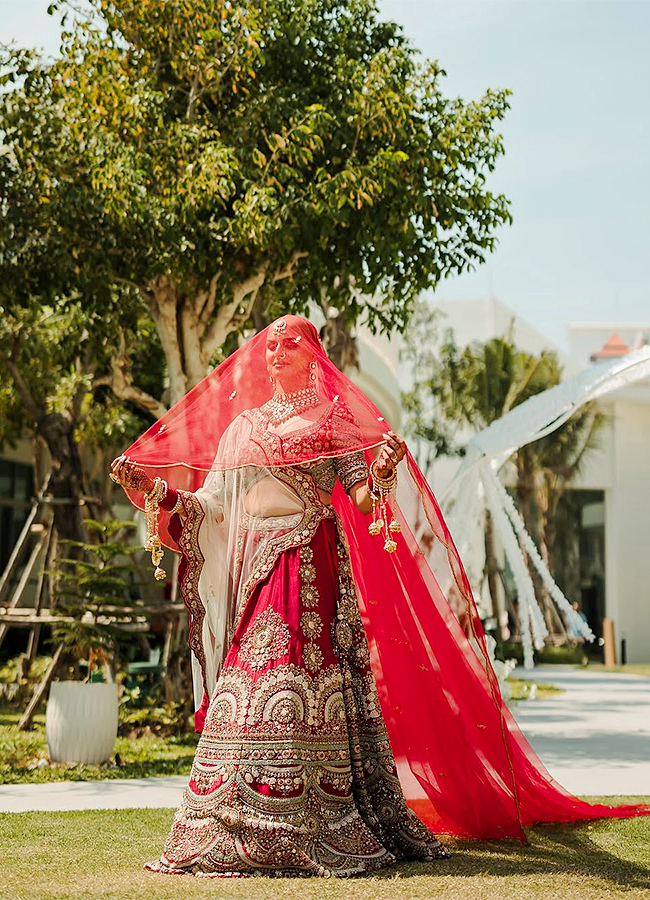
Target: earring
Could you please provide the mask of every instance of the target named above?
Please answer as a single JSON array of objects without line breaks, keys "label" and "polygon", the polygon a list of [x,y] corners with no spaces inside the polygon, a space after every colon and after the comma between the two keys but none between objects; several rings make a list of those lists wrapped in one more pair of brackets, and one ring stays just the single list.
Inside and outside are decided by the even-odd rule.
[{"label": "earring", "polygon": [[317,378],[316,371],[316,363],[312,361],[309,365],[310,370],[310,374],[309,377],[310,381],[315,382]]}]

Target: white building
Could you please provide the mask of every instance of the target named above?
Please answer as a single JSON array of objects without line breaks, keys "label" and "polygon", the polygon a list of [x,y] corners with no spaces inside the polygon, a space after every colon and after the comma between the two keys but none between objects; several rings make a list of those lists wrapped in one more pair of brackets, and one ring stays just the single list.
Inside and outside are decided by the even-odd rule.
[{"label": "white building", "polygon": [[[568,584],[561,585],[569,598],[580,602],[594,630],[598,633],[604,616],[614,621],[618,662],[624,652],[628,662],[650,662],[650,382],[633,384],[610,395],[600,404],[610,419],[603,432],[600,446],[587,460],[583,471],[566,498],[576,518],[576,559],[563,561],[570,570]],[[569,353],[562,351],[496,299],[434,303],[445,314],[439,326],[453,328],[458,346],[511,333],[516,344],[523,349],[536,354],[544,349],[556,351],[567,378],[586,368],[622,355],[650,341],[650,322],[634,324],[612,323],[587,324],[577,323],[569,326]],[[457,466],[449,461],[441,461],[433,470],[433,487],[441,495]],[[465,557],[474,585],[478,586],[482,564],[480,546],[475,560],[471,548]]]},{"label": "white building", "polygon": [[[577,487],[587,491],[602,492],[602,502],[583,510],[585,530],[603,528],[604,558],[604,613],[614,621],[618,661],[624,647],[628,662],[650,662],[650,382],[644,381],[613,392],[601,404],[611,419],[601,447],[588,461]],[[571,359],[576,371],[591,364],[596,366],[650,342],[650,322],[626,325],[619,323],[591,324],[570,324],[569,329]]]},{"label": "white building", "polygon": [[503,303],[494,298],[485,299],[442,301],[431,299],[431,304],[442,313],[439,325],[440,330],[447,328],[453,329],[457,345],[461,348],[474,341],[485,342],[492,338],[510,334],[517,347],[532,354],[538,354],[545,350],[555,350],[562,364],[566,366],[570,366],[570,360],[566,355],[553,346],[549,339],[543,335]]}]

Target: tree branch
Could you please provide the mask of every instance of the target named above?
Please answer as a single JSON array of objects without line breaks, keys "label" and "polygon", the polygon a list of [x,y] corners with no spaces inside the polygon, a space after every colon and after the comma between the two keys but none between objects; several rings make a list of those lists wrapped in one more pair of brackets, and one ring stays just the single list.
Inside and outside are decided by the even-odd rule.
[{"label": "tree branch", "polygon": [[74,363],[76,373],[79,379],[72,401],[72,410],[73,420],[78,421],[84,396],[88,391],[88,380],[82,377],[85,370],[79,357],[76,357]]},{"label": "tree branch", "polygon": [[199,72],[197,72],[192,82],[189,94],[188,103],[185,117],[187,122],[193,122],[195,114],[195,109],[199,94]]},{"label": "tree branch", "polygon": [[208,323],[215,309],[217,293],[217,288],[221,273],[217,272],[210,281],[207,292],[201,292],[201,309],[198,309],[198,318],[200,326],[205,327]]},{"label": "tree branch", "polygon": [[138,283],[126,278],[112,274],[111,277],[112,281],[118,284],[122,284],[134,288],[142,297],[144,302],[148,305],[148,290]]},{"label": "tree branch", "polygon": [[149,414],[159,418],[167,411],[165,405],[152,396],[134,385],[130,367],[130,361],[126,352],[126,343],[123,331],[119,330],[119,350],[111,356],[111,376],[97,379],[92,383],[94,387],[104,384],[110,386],[115,396],[125,401],[130,401]]},{"label": "tree branch", "polygon": [[[216,349],[222,345],[230,333],[240,324],[246,321],[249,317],[258,293],[266,278],[269,263],[267,259],[260,266],[255,273],[234,287],[232,301],[221,306],[216,316],[205,332],[201,342],[201,351],[208,360],[212,356]],[[240,305],[248,298],[244,309],[239,311]]]},{"label": "tree branch", "polygon": [[298,266],[300,260],[308,256],[308,251],[294,251],[290,259],[283,268],[277,270],[274,274],[272,279],[274,283],[287,278],[292,278]]},{"label": "tree branch", "polygon": [[43,416],[45,411],[42,407],[34,398],[18,367],[12,358],[2,350],[0,348],[0,358],[5,364],[14,382],[16,390],[20,398],[32,419],[36,421]]},{"label": "tree branch", "polygon": [[145,294],[151,314],[156,324],[162,347],[167,363],[170,382],[172,405],[184,395],[187,389],[187,381],[179,344],[176,286],[164,277],[153,279]]},{"label": "tree branch", "polygon": [[199,324],[199,319],[196,313],[196,304],[186,297],[181,305],[179,319],[180,329],[179,340],[182,344],[183,356],[185,367],[185,373],[188,388],[194,387],[206,374],[209,362],[209,356],[206,357],[201,345],[201,330]]}]

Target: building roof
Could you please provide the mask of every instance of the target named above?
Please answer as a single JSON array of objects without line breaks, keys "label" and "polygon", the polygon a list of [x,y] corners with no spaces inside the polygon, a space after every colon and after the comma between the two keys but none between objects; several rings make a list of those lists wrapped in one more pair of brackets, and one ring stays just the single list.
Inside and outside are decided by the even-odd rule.
[{"label": "building roof", "polygon": [[601,349],[591,354],[590,361],[595,361],[599,359],[609,359],[621,357],[628,354],[631,348],[623,340],[618,333],[614,332],[605,343]]}]

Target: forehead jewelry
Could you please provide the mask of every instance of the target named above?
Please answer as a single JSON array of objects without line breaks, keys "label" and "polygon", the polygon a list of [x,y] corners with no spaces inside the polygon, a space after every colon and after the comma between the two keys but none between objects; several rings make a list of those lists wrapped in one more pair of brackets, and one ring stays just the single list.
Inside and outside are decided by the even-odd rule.
[{"label": "forehead jewelry", "polygon": [[285,319],[280,319],[273,325],[273,330],[275,334],[285,334],[287,330],[287,324]]}]

